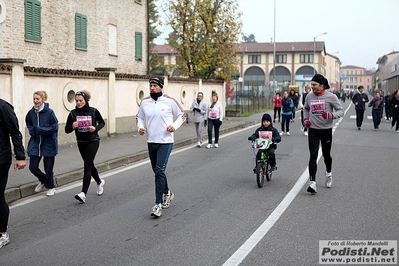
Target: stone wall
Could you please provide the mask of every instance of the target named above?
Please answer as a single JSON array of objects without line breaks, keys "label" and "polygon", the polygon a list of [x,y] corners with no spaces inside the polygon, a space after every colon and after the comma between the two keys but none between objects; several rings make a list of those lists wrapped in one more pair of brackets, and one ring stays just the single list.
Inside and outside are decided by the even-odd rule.
[{"label": "stone wall", "polygon": [[[6,15],[5,19],[0,25],[1,40],[0,45],[0,54],[2,58],[24,58],[29,66],[65,69],[77,69],[93,71],[97,67],[113,67],[124,73],[147,74],[147,1],[138,2],[129,0],[73,0],[51,1],[41,1],[41,42],[33,42],[25,39],[25,15],[24,0],[3,0],[2,13]],[[87,50],[75,49],[75,13],[87,16]],[[142,60],[135,60],[135,32],[142,32]],[[111,42],[116,42],[117,54],[109,54]],[[109,34],[110,26],[116,27],[116,39]]]},{"label": "stone wall", "polygon": [[[13,104],[19,120],[20,127],[26,144],[29,135],[25,125],[25,117],[27,113],[33,106],[33,92],[44,89],[48,94],[48,102],[56,114],[59,122],[59,145],[67,145],[76,141],[74,134],[65,134],[64,129],[68,114],[75,106],[74,93],[80,90],[89,90],[91,95],[90,105],[98,109],[108,125],[100,132],[101,136],[132,132],[136,132],[135,118],[142,98],[149,95],[149,89],[148,76],[144,75],[115,74],[116,78],[112,80],[110,72],[86,72],[68,71],[60,74],[58,69],[39,69],[24,67],[24,74],[20,76],[12,76],[11,67],[0,63],[0,84],[2,93],[1,98],[6,100]],[[166,78],[163,92],[171,96],[177,100],[184,110],[189,110],[199,91],[203,91],[205,103],[210,103],[212,90],[217,92],[221,103],[225,104],[224,83],[220,81],[204,81],[200,79]],[[110,97],[114,97],[114,102],[109,102]],[[15,62],[14,68],[21,65]],[[114,125],[114,131],[109,125]],[[17,97],[14,95],[23,95]]]}]

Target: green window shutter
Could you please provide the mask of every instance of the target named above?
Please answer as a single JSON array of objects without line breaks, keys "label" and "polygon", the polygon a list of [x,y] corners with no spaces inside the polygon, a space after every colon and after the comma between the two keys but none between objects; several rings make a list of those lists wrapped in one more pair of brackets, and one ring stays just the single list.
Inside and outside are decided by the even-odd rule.
[{"label": "green window shutter", "polygon": [[140,32],[135,32],[135,59],[138,60],[142,60],[142,33]]},{"label": "green window shutter", "polygon": [[41,42],[41,3],[36,0],[26,0],[25,3],[25,36],[26,40],[29,40]]},{"label": "green window shutter", "polygon": [[87,17],[84,15],[76,13],[75,16],[75,46],[76,48],[87,49]]}]

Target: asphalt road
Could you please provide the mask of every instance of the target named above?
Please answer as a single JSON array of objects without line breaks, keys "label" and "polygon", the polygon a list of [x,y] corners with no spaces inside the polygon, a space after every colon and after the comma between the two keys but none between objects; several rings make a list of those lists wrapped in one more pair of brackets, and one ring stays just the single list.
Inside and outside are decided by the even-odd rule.
[{"label": "asphalt road", "polygon": [[[210,149],[191,147],[176,149],[170,158],[167,170],[169,185],[175,196],[170,208],[165,210],[160,218],[154,219],[149,215],[154,202],[154,177],[147,160],[102,175],[106,182],[104,195],[100,197],[95,194],[95,184],[91,185],[85,204],[80,204],[72,197],[80,188],[80,183],[75,183],[59,188],[56,196],[48,198],[43,194],[23,199],[12,204],[9,228],[11,243],[0,250],[0,265],[204,265],[236,265],[233,260],[238,258],[242,265],[318,265],[319,240],[399,240],[398,224],[397,161],[399,149],[398,134],[391,130],[389,123],[383,121],[379,131],[374,131],[371,120],[365,119],[363,130],[358,131],[350,115],[355,113],[352,106],[343,120],[337,126],[333,139],[333,184],[331,190],[324,187],[324,162],[320,159],[317,179],[318,191],[317,195],[310,195],[302,185],[296,194],[290,191],[298,181],[304,183],[302,178],[308,162],[307,138],[302,134],[298,121],[291,124],[291,136],[284,136],[276,152],[278,169],[273,175],[273,179],[260,189],[256,186],[255,175],[251,172],[254,165],[254,156],[247,140],[255,128],[247,128],[221,137],[219,149]],[[249,250],[246,242],[253,234],[258,237]],[[281,203],[288,194],[293,199],[282,210]],[[271,224],[268,218],[272,213],[275,219]]]}]

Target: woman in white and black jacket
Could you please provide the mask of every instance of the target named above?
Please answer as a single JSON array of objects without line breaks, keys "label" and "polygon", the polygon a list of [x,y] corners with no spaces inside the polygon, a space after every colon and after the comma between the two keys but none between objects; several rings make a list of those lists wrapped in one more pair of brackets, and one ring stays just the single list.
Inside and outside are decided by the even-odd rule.
[{"label": "woman in white and black jacket", "polygon": [[89,101],[91,97],[90,93],[87,91],[80,91],[75,94],[76,108],[69,113],[65,127],[65,132],[68,134],[75,130],[78,148],[84,162],[84,169],[83,184],[81,192],[75,195],[76,199],[83,203],[85,203],[87,193],[92,175],[97,184],[97,195],[103,195],[103,188],[105,181],[100,179],[98,172],[94,164],[94,160],[99,147],[100,139],[98,133],[105,125],[103,118],[97,109],[89,106]]},{"label": "woman in white and black jacket", "polygon": [[213,94],[212,92],[212,103],[209,105],[208,110],[208,145],[205,147],[208,148],[208,149],[212,147],[212,130],[214,126],[215,135],[214,148],[218,148],[219,135],[219,131],[224,116],[222,104],[218,101],[218,95],[215,91]]}]

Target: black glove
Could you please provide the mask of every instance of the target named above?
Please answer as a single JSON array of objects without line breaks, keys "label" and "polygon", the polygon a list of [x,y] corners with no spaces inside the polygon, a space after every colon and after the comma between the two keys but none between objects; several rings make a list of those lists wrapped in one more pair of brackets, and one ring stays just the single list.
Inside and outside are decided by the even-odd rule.
[{"label": "black glove", "polygon": [[199,112],[201,112],[201,110],[197,108],[195,108],[192,110]]}]

